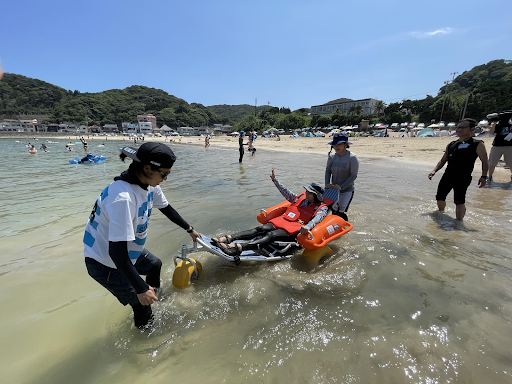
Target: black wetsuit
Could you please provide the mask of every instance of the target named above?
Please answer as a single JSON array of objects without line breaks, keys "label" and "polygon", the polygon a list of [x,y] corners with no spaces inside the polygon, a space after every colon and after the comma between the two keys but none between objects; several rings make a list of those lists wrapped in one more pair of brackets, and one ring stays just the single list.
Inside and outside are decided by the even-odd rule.
[{"label": "black wetsuit", "polygon": [[464,204],[466,192],[472,180],[471,175],[473,171],[475,162],[478,156],[476,150],[478,146],[483,141],[471,137],[461,142],[457,140],[449,143],[446,149],[448,156],[447,167],[439,183],[436,196],[436,200],[441,201],[445,201],[448,194],[452,188],[454,191],[454,203],[457,205]]},{"label": "black wetsuit", "polygon": [[239,151],[240,155],[239,159],[239,163],[241,163],[244,155],[243,138],[243,136],[240,136],[239,139]]}]

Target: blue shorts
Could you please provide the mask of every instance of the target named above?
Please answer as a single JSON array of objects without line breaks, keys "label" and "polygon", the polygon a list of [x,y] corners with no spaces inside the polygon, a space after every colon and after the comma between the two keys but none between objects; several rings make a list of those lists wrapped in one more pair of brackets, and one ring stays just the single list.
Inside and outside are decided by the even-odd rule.
[{"label": "blue shorts", "polygon": [[[139,304],[137,293],[134,288],[124,274],[118,270],[108,267],[93,259],[86,256],[85,262],[89,275],[100,284],[114,295],[118,299],[121,304],[126,305],[128,304],[133,305]],[[155,256],[145,249],[143,249],[134,266],[137,271],[140,275],[147,275],[150,270],[156,266],[161,265],[161,261]]]}]

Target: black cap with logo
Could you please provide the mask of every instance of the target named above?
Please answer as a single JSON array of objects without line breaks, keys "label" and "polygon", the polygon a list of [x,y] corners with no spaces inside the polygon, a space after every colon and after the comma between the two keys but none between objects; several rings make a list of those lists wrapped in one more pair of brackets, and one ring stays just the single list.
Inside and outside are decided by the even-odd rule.
[{"label": "black cap with logo", "polygon": [[122,149],[122,153],[134,160],[145,164],[149,164],[161,168],[171,168],[176,160],[176,157],[171,149],[165,144],[153,142],[148,142],[141,145],[138,149],[131,147],[125,147]]}]

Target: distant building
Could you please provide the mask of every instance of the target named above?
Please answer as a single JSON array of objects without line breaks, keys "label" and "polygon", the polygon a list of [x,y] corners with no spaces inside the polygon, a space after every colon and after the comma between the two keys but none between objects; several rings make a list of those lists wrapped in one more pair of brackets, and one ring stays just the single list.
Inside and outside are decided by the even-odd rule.
[{"label": "distant building", "polygon": [[[137,120],[139,125],[139,129],[141,127],[141,123],[151,123],[152,127],[152,129],[156,129],[157,127],[157,123],[156,118],[154,115],[150,114],[147,114],[143,115],[137,115]],[[142,130],[139,132],[143,133]]]},{"label": "distant building", "polygon": [[140,125],[127,122],[123,122],[122,125],[122,130],[123,134],[135,134],[139,133],[139,126]]},{"label": "distant building", "polygon": [[374,108],[378,100],[376,99],[369,98],[365,99],[349,101],[333,103],[328,103],[311,107],[311,115],[331,115],[338,107],[342,114],[348,115],[351,107],[361,106],[362,110],[362,114],[374,114]]},{"label": "distant building", "polygon": [[192,127],[179,127],[178,126],[177,131],[180,135],[189,136],[194,134],[194,128]]},{"label": "distant building", "polygon": [[139,132],[142,134],[152,134],[153,132],[153,124],[150,122],[146,122],[140,121],[138,125],[139,125]]},{"label": "distant building", "polygon": [[98,134],[102,132],[102,131],[101,127],[95,125],[88,127],[89,134],[90,133],[98,133]]},{"label": "distant building", "polygon": [[58,132],[59,130],[59,125],[54,123],[50,124],[48,124],[47,127],[47,132]]},{"label": "distant building", "polygon": [[119,132],[119,128],[118,128],[117,124],[105,124],[102,128],[104,133],[117,133]]}]

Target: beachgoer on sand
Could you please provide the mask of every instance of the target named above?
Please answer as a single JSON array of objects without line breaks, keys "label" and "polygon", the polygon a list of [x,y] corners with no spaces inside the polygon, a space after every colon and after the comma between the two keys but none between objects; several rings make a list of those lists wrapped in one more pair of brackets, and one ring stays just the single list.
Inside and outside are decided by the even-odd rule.
[{"label": "beachgoer on sand", "polygon": [[488,162],[486,149],[483,141],[474,139],[472,136],[477,124],[476,120],[467,118],[460,121],[457,126],[456,131],[459,139],[448,144],[442,157],[434,169],[427,177],[431,180],[436,172],[443,168],[444,164],[448,163],[447,167],[439,183],[436,196],[437,203],[439,211],[444,211],[446,204],[446,198],[449,192],[453,189],[454,195],[454,202],[456,206],[456,219],[462,221],[466,213],[465,198],[467,190],[472,180],[472,174],[477,156],[482,161],[482,176],[479,178],[478,185],[480,189],[486,185],[488,168]]},{"label": "beachgoer on sand", "polygon": [[[167,145],[161,143],[147,142],[138,148],[124,147],[120,156],[123,162],[127,156],[133,160],[128,169],[115,178],[113,182],[102,191],[93,208],[85,229],[84,241],[84,250],[85,262],[89,275],[109,291],[124,305],[130,304],[133,309],[135,327],[144,328],[153,319],[151,305],[158,300],[155,292],[160,286],[160,273],[163,262],[144,248],[147,239],[149,219],[153,208],[157,208],[174,223],[188,232],[194,241],[199,235],[179,214],[168,202],[159,185],[166,180],[176,159],[175,155]],[[140,275],[146,275],[146,280],[141,279]]]}]

